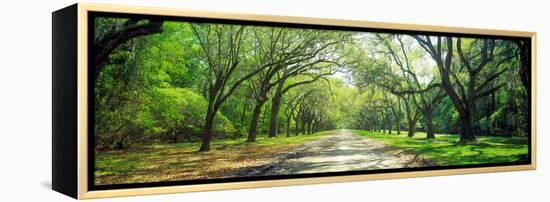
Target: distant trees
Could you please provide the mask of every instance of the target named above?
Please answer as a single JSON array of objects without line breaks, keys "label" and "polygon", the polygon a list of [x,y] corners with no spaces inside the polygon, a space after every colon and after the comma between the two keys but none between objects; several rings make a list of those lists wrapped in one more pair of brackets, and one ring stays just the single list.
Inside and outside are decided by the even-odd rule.
[{"label": "distant trees", "polygon": [[[277,133],[279,111],[282,97],[285,92],[297,86],[314,82],[324,76],[334,74],[335,70],[329,69],[337,62],[326,56],[329,54],[337,54],[333,47],[342,41],[338,38],[329,37],[330,33],[319,32],[312,30],[303,30],[283,28],[268,28],[264,29],[255,29],[254,34],[255,43],[254,50],[254,58],[255,66],[262,68],[257,77],[251,78],[251,85],[256,101],[248,136],[248,141],[255,141],[256,138],[257,126],[262,107],[268,99],[267,93],[276,87],[271,100],[271,107],[270,126],[269,137],[275,137]],[[285,86],[286,82],[290,77],[307,76],[313,77],[310,80],[293,83]]]},{"label": "distant trees", "polygon": [[[392,96],[388,94],[383,94],[383,98],[384,104],[389,109],[391,114],[394,121],[393,122],[395,126],[396,133],[397,135],[401,134],[401,116],[402,118],[401,111],[401,103],[400,99],[402,98],[396,96]],[[392,125],[391,122],[388,128],[388,134],[392,134]]]},{"label": "distant trees", "polygon": [[[302,85],[314,83],[318,80],[327,76],[332,75],[339,71],[346,64],[352,63],[353,61],[346,60],[348,56],[345,51],[346,45],[352,42],[351,34],[343,32],[335,32],[329,31],[321,32],[314,30],[308,30],[306,33],[289,38],[299,41],[297,47],[301,47],[295,54],[299,57],[294,61],[290,60],[282,64],[282,71],[276,75],[276,81],[277,85],[271,100],[271,112],[269,130],[269,137],[276,137],[279,130],[279,114],[282,96],[292,89]],[[288,80],[293,77],[299,77],[298,81],[288,84]]]},{"label": "distant trees", "polygon": [[303,92],[299,98],[301,98],[298,107],[297,115],[300,128],[297,130],[302,134],[311,134],[323,130],[332,129],[336,127],[331,115],[335,112],[335,104],[332,89],[340,87],[332,85],[338,85],[327,79],[322,82],[318,82],[307,86],[302,86],[301,92]]},{"label": "distant trees", "polygon": [[[389,39],[384,38],[379,34],[378,37],[386,47],[390,56],[401,71],[402,79],[393,79],[393,83],[388,87],[390,92],[401,97],[406,102],[405,106],[407,117],[409,124],[408,129],[408,136],[413,138],[415,131],[417,121],[423,116],[427,138],[431,139],[435,138],[435,133],[433,128],[432,113],[435,108],[445,95],[443,90],[439,87],[438,78],[429,72],[422,75],[425,81],[421,84],[418,73],[421,71],[413,66],[418,65],[430,65],[428,64],[418,64],[418,61],[423,55],[414,50],[411,43],[404,42],[402,35],[398,35],[388,36],[393,38],[399,43],[394,45],[389,42]],[[397,46],[397,52],[393,46]]]},{"label": "distant trees", "polygon": [[306,90],[308,91],[299,92],[293,93],[295,94],[288,93],[286,98],[288,98],[283,101],[284,106],[285,104],[284,114],[286,121],[285,125],[286,127],[286,135],[287,137],[291,136],[291,121],[294,119],[296,127],[296,133],[298,130],[298,124],[299,122],[297,118],[298,114],[301,114],[303,109],[307,104],[306,102],[305,104],[306,98],[314,91],[310,90]]}]

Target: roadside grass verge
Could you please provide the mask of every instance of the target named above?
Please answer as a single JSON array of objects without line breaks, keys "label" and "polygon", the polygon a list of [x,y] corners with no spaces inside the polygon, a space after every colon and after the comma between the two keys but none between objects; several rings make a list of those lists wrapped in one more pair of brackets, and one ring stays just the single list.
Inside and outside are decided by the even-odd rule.
[{"label": "roadside grass verge", "polygon": [[390,146],[419,154],[423,157],[432,161],[439,166],[454,165],[466,165],[496,163],[510,163],[528,161],[528,138],[495,137],[483,136],[477,137],[477,142],[465,144],[458,144],[459,135],[437,134],[435,139],[426,139],[426,134],[418,132],[413,138],[409,138],[405,135],[387,134],[376,132],[363,131],[359,130],[353,130],[354,134],[382,141]]},{"label": "roadside grass verge", "polygon": [[326,131],[313,134],[287,137],[280,135],[276,138],[268,138],[266,134],[259,136],[255,142],[246,142],[246,138],[227,140],[212,140],[211,145],[211,151],[201,153],[197,151],[200,146],[200,142],[194,142],[171,144],[158,144],[132,149],[116,151],[96,151],[95,172],[95,181],[96,185],[169,181],[230,177],[235,172],[244,168],[270,163],[277,154],[288,151],[294,147],[320,138],[333,133],[335,131]]}]

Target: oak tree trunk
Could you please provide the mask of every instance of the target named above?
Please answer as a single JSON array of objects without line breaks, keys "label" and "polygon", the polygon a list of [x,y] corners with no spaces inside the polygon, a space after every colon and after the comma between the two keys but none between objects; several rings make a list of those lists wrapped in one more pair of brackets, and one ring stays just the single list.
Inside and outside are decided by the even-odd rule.
[{"label": "oak tree trunk", "polygon": [[399,122],[402,122],[398,119],[396,122],[396,130],[397,130],[396,134],[399,135],[401,134],[401,123]]},{"label": "oak tree trunk", "polygon": [[[199,150],[201,152],[209,151],[210,149],[210,142],[212,138],[212,132],[215,115],[216,113],[212,106],[209,106],[207,113],[206,119],[202,137],[202,141],[201,146]],[[208,104],[211,105],[213,104]]]},{"label": "oak tree trunk", "polygon": [[293,117],[295,124],[294,130],[295,135],[299,135],[300,131],[300,121],[299,121],[297,116]]},{"label": "oak tree trunk", "polygon": [[426,111],[425,109],[424,116],[425,128],[427,136],[425,137],[428,139],[434,139],[435,137],[435,133],[433,128],[432,113],[431,109],[427,109]]},{"label": "oak tree trunk", "polygon": [[248,132],[248,136],[247,141],[249,142],[253,142],[256,140],[257,128],[259,120],[259,117],[261,113],[261,110],[263,106],[264,102],[261,102],[257,103],[253,112],[253,114],[250,127]]},{"label": "oak tree trunk", "polygon": [[468,113],[462,113],[464,114],[459,114],[460,122],[460,138],[459,142],[463,143],[472,142],[476,140],[475,136],[474,135],[472,124],[472,119],[473,117]]},{"label": "oak tree trunk", "polygon": [[291,129],[291,116],[289,116],[287,117],[286,128],[286,136],[289,137],[290,137]]},{"label": "oak tree trunk", "polygon": [[407,136],[410,138],[412,138],[414,136],[416,129],[416,123],[418,122],[414,121],[409,121],[408,126],[408,132]]},{"label": "oak tree trunk", "polygon": [[398,97],[398,103],[397,101],[398,110],[396,118],[396,125],[397,135],[400,135],[401,133],[401,99],[402,98]]},{"label": "oak tree trunk", "polygon": [[276,137],[278,132],[278,116],[280,108],[281,101],[282,95],[282,90],[283,84],[282,86],[282,81],[279,86],[272,99],[272,103],[271,110],[270,118],[269,137],[271,138]]}]

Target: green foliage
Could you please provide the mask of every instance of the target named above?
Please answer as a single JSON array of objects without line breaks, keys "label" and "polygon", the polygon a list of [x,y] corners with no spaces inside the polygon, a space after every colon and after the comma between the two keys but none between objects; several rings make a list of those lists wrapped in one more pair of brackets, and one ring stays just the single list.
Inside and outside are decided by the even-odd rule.
[{"label": "green foliage", "polygon": [[[440,88],[417,92],[441,81],[438,67],[429,53],[411,35],[362,33],[341,31],[325,31],[314,29],[281,28],[219,24],[165,21],[161,33],[133,38],[113,50],[99,75],[95,88],[95,129],[98,149],[121,149],[136,145],[171,142],[197,141],[205,130],[205,118],[211,104],[216,106],[213,128],[214,139],[240,138],[248,132],[254,108],[260,99],[264,101],[258,122],[258,134],[266,133],[271,126],[270,118],[273,113],[277,113],[279,134],[285,131],[290,135],[336,128],[351,128],[373,130],[407,130],[409,122],[419,131],[424,131],[428,122],[423,118],[429,105],[432,112],[433,130],[439,133],[458,134],[461,121],[456,106],[446,94],[440,102],[430,103],[440,92]],[[472,126],[476,135],[510,136],[526,137],[529,130],[528,98],[517,73],[520,63],[514,41],[494,40],[494,59],[475,76],[477,86],[484,85],[479,92],[495,88],[494,92],[476,99],[473,105]],[[119,18],[96,18],[94,40],[99,40],[113,32],[124,30],[129,19]],[[452,64],[453,89],[459,93],[461,81],[463,85],[472,78],[457,54],[455,42]],[[482,39],[464,38],[461,43],[464,54],[473,65],[482,60],[479,53],[485,47]],[[271,111],[274,96],[279,93],[281,97],[279,113]],[[148,23],[146,19],[137,21],[133,26]],[[442,47],[444,55],[448,47]],[[503,71],[495,77],[493,73]],[[467,84],[463,90],[469,91]]]},{"label": "green foliage", "polygon": [[[106,184],[150,182],[239,176],[244,169],[255,168],[279,162],[281,158],[313,153],[296,148],[327,141],[333,146],[343,147],[338,141],[356,141],[337,137],[341,132],[327,131],[338,128],[356,129],[355,134],[384,142],[391,150],[395,149],[430,160],[437,165],[467,165],[491,163],[525,162],[528,158],[529,104],[527,89],[522,84],[518,73],[521,60],[518,54],[518,41],[495,39],[444,37],[360,32],[195,22],[162,21],[162,29],[125,40],[106,57],[102,57],[94,88],[94,123],[96,158],[95,183]],[[119,34],[124,30],[153,22],[146,19],[100,18],[95,19],[94,46],[109,46],[97,41]],[[472,142],[467,144],[457,143],[464,136],[464,131],[470,131]],[[356,155],[350,150],[341,153]],[[315,148],[327,149],[326,144]],[[475,69],[468,67],[484,64]],[[417,37],[425,37],[425,43]]]},{"label": "green foliage", "polygon": [[[158,89],[160,100],[165,100],[153,105],[159,116],[157,116],[159,121],[166,125],[165,130],[170,131],[174,131],[181,130],[183,136],[190,136],[194,138],[198,138],[204,126],[204,117],[207,111],[208,103],[205,98],[201,96],[189,89],[177,88],[167,88],[163,89]],[[232,124],[227,117],[220,113],[216,114],[214,131],[219,134],[226,134],[236,132]]]},{"label": "green foliage", "polygon": [[444,98],[438,107],[434,110],[433,115],[434,119],[433,120],[434,126],[436,131],[440,133],[452,133],[456,134],[458,130],[458,114],[453,106],[449,98]]},{"label": "green foliage", "polygon": [[[166,22],[161,34],[131,40],[114,50],[109,56],[109,61],[100,73],[96,86],[96,132],[97,140],[96,148],[114,148],[121,149],[136,144],[141,144],[160,141],[167,142],[177,142],[186,139],[194,140],[199,138],[202,129],[208,103],[203,97],[190,88],[200,89],[205,77],[194,59],[200,50],[193,40],[189,24]],[[106,34],[108,26],[114,26],[116,30],[122,29],[125,19],[100,18],[96,23],[96,40]],[[220,113],[216,117],[215,132],[219,135],[227,135],[235,131],[230,121]]]}]

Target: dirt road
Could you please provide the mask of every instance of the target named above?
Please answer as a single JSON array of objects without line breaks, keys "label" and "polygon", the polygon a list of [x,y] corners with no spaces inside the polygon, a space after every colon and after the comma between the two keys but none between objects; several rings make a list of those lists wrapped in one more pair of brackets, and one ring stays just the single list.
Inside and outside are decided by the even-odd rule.
[{"label": "dirt road", "polygon": [[340,130],[322,139],[305,144],[279,158],[275,163],[250,169],[240,173],[239,175],[269,175],[292,174],[330,172],[380,169],[428,166],[429,162],[410,153],[390,147],[378,141],[355,135],[347,130]]}]

